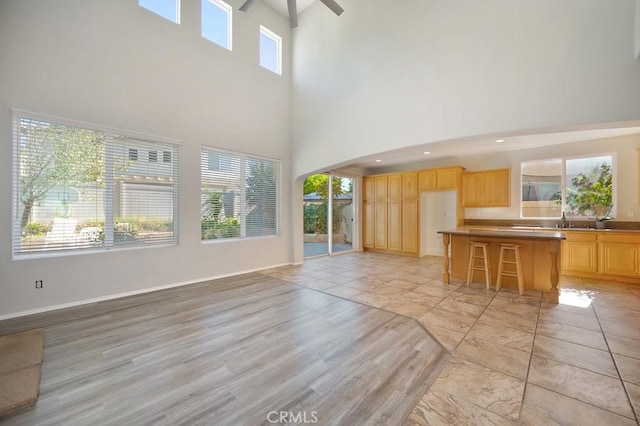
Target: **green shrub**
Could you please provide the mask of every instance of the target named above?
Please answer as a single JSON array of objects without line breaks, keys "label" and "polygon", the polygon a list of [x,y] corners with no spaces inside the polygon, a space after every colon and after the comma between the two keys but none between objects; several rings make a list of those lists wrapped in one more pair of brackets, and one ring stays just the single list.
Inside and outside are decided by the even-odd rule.
[{"label": "green shrub", "polygon": [[139,217],[124,217],[115,219],[115,223],[129,223],[131,229],[135,229],[139,232],[172,232],[174,226],[172,218],[161,218]]},{"label": "green shrub", "polygon": [[207,240],[223,238],[236,238],[240,236],[240,221],[235,218],[228,218],[222,221],[203,218],[201,222],[201,234],[203,240]]},{"label": "green shrub", "polygon": [[[328,229],[327,218],[327,201],[320,204],[305,205],[303,208],[303,219],[304,233],[322,234],[326,234]],[[333,232],[339,232],[341,224],[342,218],[339,211],[340,206],[334,206],[333,213]]]},{"label": "green shrub", "polygon": [[35,222],[31,222],[26,225],[23,233],[27,236],[41,236],[46,234],[49,230],[49,225],[43,223]]}]

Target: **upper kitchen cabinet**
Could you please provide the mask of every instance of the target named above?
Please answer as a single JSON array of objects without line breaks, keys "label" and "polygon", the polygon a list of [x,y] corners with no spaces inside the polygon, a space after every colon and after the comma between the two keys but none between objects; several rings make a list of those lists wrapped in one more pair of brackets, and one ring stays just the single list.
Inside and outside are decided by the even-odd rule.
[{"label": "upper kitchen cabinet", "polygon": [[419,190],[422,191],[445,190],[455,190],[458,186],[458,178],[462,172],[463,168],[459,166],[452,166],[452,167],[424,170],[420,171],[418,175],[419,177]]},{"label": "upper kitchen cabinet", "polygon": [[402,198],[417,198],[419,193],[418,190],[418,172],[409,172],[402,175]]},{"label": "upper kitchen cabinet", "polygon": [[497,169],[474,172],[468,172],[463,174],[462,181],[463,207],[506,207],[510,205],[510,178],[511,172],[509,168]]},{"label": "upper kitchen cabinet", "polygon": [[388,188],[388,198],[395,200],[402,198],[402,188],[403,190],[402,175],[400,174],[391,174],[387,176]]},{"label": "upper kitchen cabinet", "polygon": [[388,177],[385,175],[381,176],[375,176],[374,179],[375,201],[379,201],[386,200],[388,197]]},{"label": "upper kitchen cabinet", "polygon": [[369,177],[365,176],[364,178],[363,176],[363,197],[364,201],[369,200],[373,201],[375,198],[375,177]]}]

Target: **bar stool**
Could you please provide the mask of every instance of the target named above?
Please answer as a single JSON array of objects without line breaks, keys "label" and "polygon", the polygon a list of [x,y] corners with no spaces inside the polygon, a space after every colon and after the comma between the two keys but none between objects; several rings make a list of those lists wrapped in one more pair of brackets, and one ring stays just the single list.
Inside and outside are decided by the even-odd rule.
[{"label": "bar stool", "polygon": [[[488,243],[484,242],[478,242],[470,241],[470,251],[468,267],[467,280],[466,285],[468,286],[471,282],[474,270],[484,271],[485,274],[486,288],[489,289],[491,284],[491,280],[490,273],[488,255]],[[482,264],[478,265],[475,259],[482,259]],[[480,255],[476,254],[476,249],[481,249]]]},{"label": "bar stool", "polygon": [[[501,243],[500,248],[498,274],[496,287],[496,291],[500,290],[502,278],[504,276],[516,277],[518,281],[519,294],[522,295],[524,290],[523,277],[520,254],[520,245]],[[511,271],[505,271],[505,264],[515,265],[515,272]],[[505,256],[507,252],[513,252],[513,260],[507,260]]]}]

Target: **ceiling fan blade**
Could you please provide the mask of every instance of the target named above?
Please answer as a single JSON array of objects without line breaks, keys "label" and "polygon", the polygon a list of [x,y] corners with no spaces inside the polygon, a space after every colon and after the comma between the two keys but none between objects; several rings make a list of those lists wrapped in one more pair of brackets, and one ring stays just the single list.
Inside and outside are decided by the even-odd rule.
[{"label": "ceiling fan blade", "polygon": [[256,0],[246,0],[242,6],[240,6],[239,10],[245,12],[250,8],[255,1]]},{"label": "ceiling fan blade", "polygon": [[298,26],[297,13],[297,1],[295,0],[287,0],[289,18],[290,22],[291,28],[294,28]]},{"label": "ceiling fan blade", "polygon": [[344,9],[337,3],[333,0],[319,0],[330,9],[337,15],[341,15],[344,11]]}]

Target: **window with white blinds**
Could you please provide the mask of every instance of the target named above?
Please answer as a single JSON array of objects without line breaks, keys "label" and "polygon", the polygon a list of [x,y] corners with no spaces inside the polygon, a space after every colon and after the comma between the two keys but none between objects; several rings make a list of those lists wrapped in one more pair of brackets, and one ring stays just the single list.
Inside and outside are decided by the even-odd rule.
[{"label": "window with white blinds", "polygon": [[237,238],[245,238],[277,235],[279,231],[279,196],[280,162],[276,160],[261,158],[241,153],[220,150],[203,146],[201,157],[201,240],[211,240]]},{"label": "window with white blinds", "polygon": [[15,113],[14,118],[14,153],[13,252],[15,256],[38,253],[68,252],[92,249],[109,249],[160,244],[178,244],[178,146],[172,143],[125,135],[118,131],[25,113]]}]

